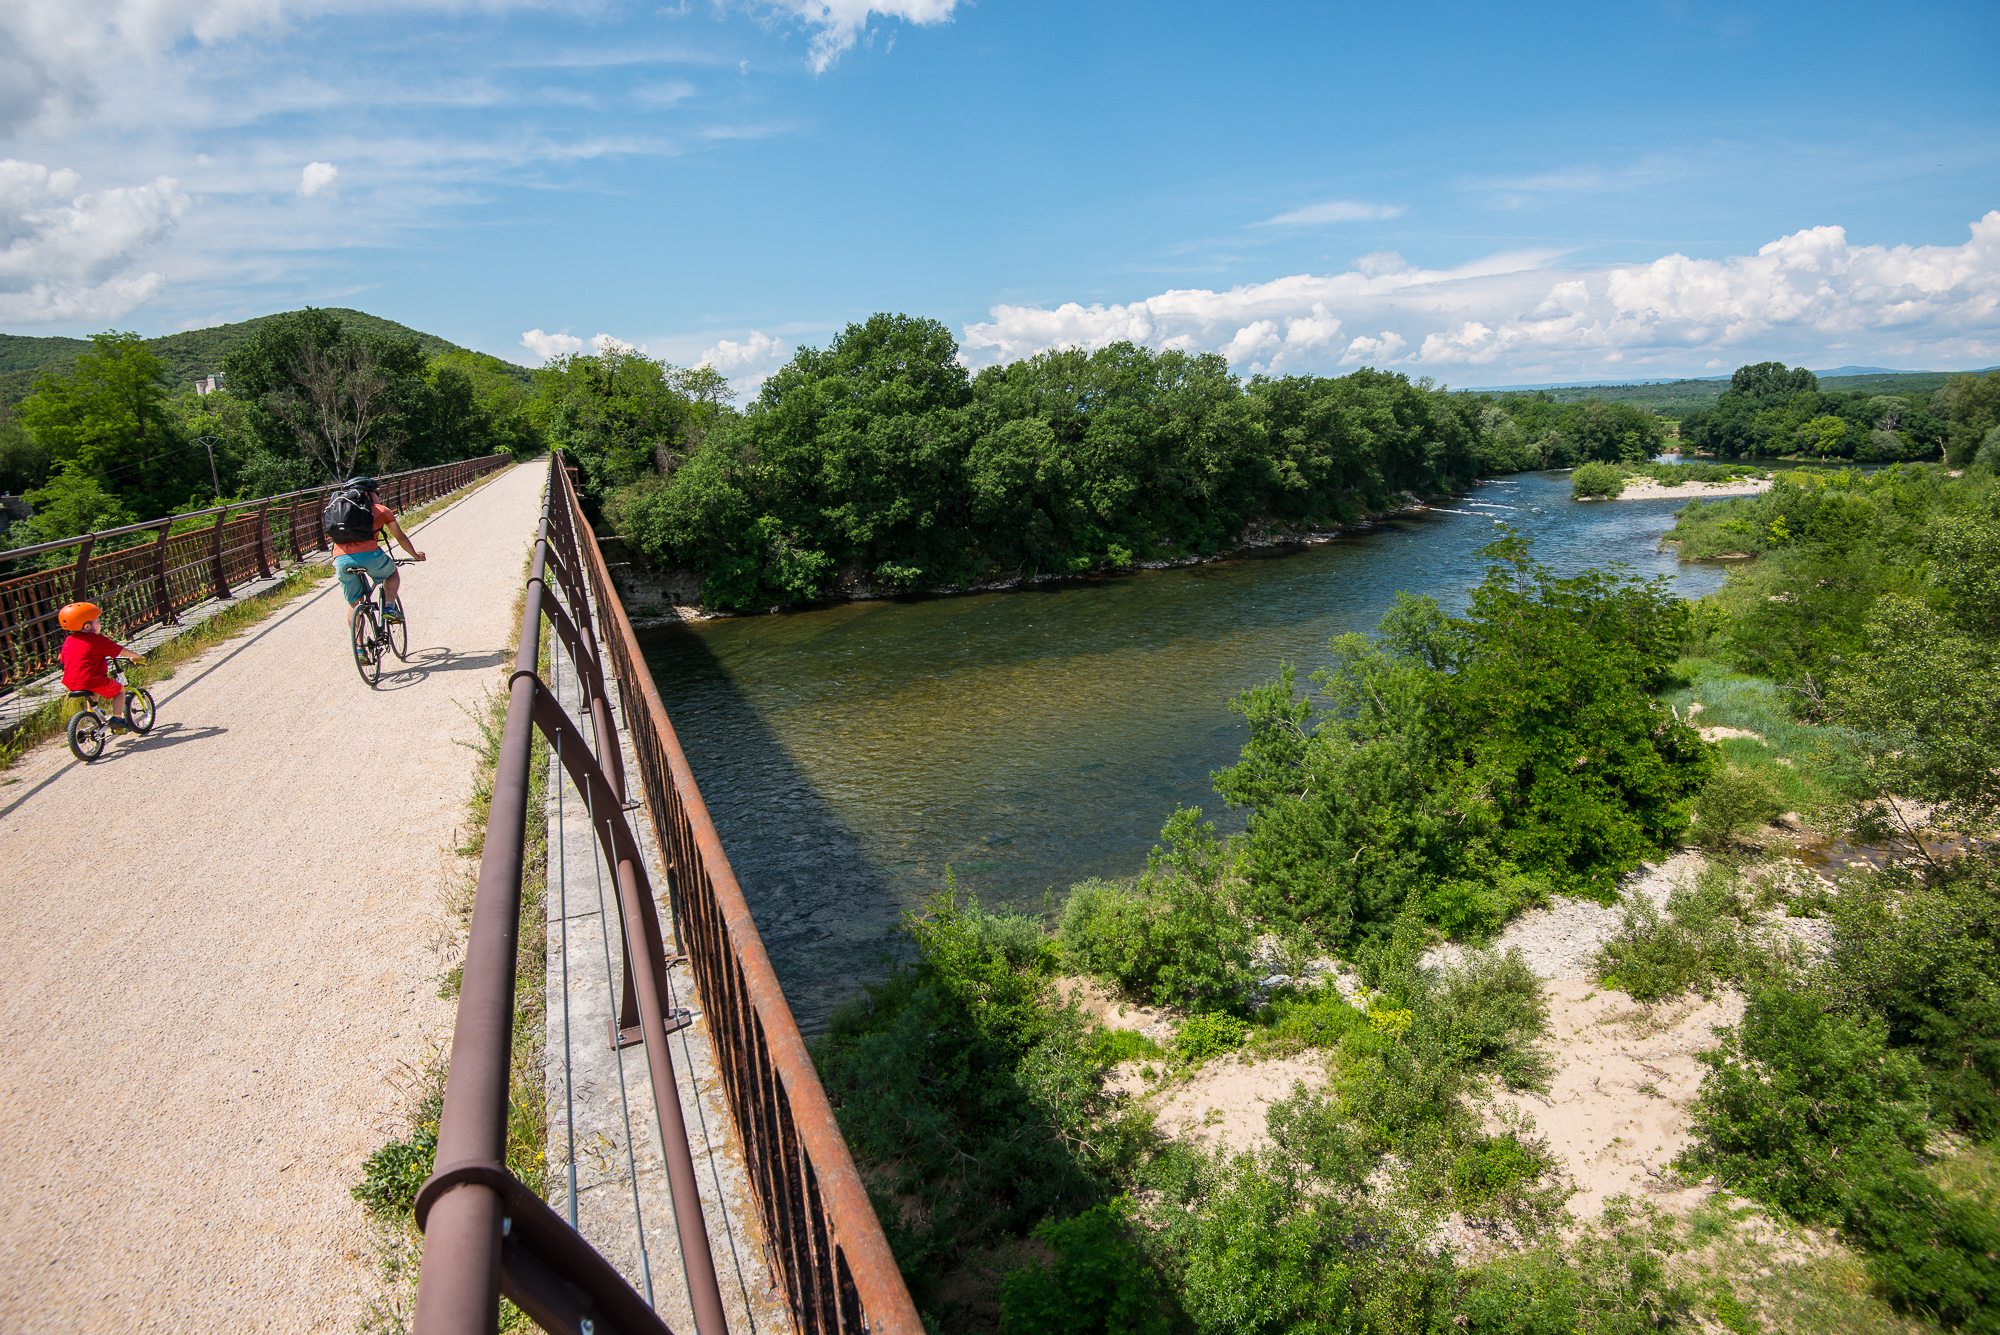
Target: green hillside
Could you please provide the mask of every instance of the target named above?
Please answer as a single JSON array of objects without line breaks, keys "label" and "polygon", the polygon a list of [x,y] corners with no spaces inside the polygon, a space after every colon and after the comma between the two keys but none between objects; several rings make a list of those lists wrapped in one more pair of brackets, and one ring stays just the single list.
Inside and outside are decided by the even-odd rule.
[{"label": "green hillside", "polygon": [[[176,389],[182,388],[219,369],[229,354],[251,338],[261,325],[279,316],[271,315],[232,324],[150,338],[144,342],[164,362]],[[14,404],[30,393],[43,369],[65,370],[90,343],[85,339],[0,334],[0,403]],[[342,308],[325,308],[348,327],[384,335],[416,338],[427,355],[466,350],[444,339],[365,312]],[[526,382],[528,370],[493,357],[493,364]]]}]

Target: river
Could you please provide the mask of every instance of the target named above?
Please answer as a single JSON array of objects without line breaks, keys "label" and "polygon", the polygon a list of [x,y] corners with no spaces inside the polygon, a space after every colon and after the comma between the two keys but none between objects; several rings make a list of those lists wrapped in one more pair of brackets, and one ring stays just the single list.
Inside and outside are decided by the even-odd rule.
[{"label": "river", "polygon": [[1208,774],[1233,760],[1246,732],[1226,704],[1237,691],[1270,679],[1287,660],[1305,672],[1322,663],[1330,636],[1372,629],[1399,589],[1430,594],[1456,612],[1484,569],[1478,553],[1504,521],[1532,539],[1537,558],[1562,574],[1618,561],[1696,597],[1722,582],[1717,568],[1681,565],[1658,546],[1682,500],[1573,503],[1567,474],[1541,473],[1484,483],[1464,498],[1305,550],[1054,588],[914,601],[857,603],[804,612],[693,623],[648,633],[645,653],[788,996],[806,1032],[821,1030],[832,1007],[881,975],[899,950],[894,925],[951,875],[988,905],[1040,911],[1051,894],[1082,878],[1135,873],[1175,804],[1201,805],[1226,830],[1241,824],[1210,792]]}]

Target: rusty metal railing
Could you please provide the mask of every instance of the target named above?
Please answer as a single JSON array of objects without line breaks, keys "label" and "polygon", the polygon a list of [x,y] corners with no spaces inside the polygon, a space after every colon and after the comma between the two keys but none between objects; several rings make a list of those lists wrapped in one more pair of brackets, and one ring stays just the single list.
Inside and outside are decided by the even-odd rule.
[{"label": "rusty metal railing", "polygon": [[[666,949],[644,861],[626,814],[624,767],[611,721],[607,685],[615,679],[641,770],[645,804],[664,856],[679,937],[693,968],[771,1255],[802,1335],[844,1332],[922,1335],[918,1318],[676,740],[560,456],[551,463],[548,498],[533,555],[466,957],[433,1175],[418,1195],[417,1216],[425,1238],[414,1329],[421,1335],[492,1331],[503,1292],[548,1331],[668,1331],[664,1323],[617,1270],[504,1167],[505,1127],[532,730],[547,734],[569,777],[587,794],[596,838],[616,881],[626,964],[620,1009],[606,1042],[644,1041],[696,1328],[703,1335],[725,1328],[666,1039]],[[599,756],[536,672],[541,625],[546,618],[570,658],[604,753]],[[599,652],[599,639],[610,649],[610,678]]]},{"label": "rusty metal railing", "polygon": [[693,968],[777,1275],[802,1335],[867,1331],[920,1335],[919,1319],[641,651],[593,532],[562,469],[555,473],[566,503],[552,508],[558,526],[568,525],[592,591],[636,753],[648,809],[666,863],[680,939]]},{"label": "rusty metal railing", "polygon": [[[92,601],[103,607],[106,629],[122,639],[156,625],[174,624],[181,613],[210,598],[229,598],[233,589],[328,548],[321,514],[330,485],[243,501],[2,552],[0,569],[20,572],[0,577],[0,695],[57,667],[63,634],[55,619],[59,608],[70,601]],[[485,457],[382,476],[383,502],[398,510],[443,496],[510,463],[507,455]],[[63,564],[21,571],[21,563],[73,550],[75,554]]]}]

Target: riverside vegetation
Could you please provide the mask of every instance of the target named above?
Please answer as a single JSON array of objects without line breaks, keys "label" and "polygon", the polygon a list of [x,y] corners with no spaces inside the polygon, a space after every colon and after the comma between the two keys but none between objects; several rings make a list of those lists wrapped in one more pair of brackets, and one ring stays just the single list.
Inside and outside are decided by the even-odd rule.
[{"label": "riverside vegetation", "polygon": [[[1690,506],[1676,531],[1684,554],[1751,553],[1722,592],[1696,605],[1612,574],[1555,579],[1506,536],[1463,617],[1404,596],[1371,638],[1342,637],[1304,693],[1292,671],[1237,699],[1249,739],[1215,791],[1248,814],[1243,834],[1222,838],[1193,809],[1173,812],[1142,874],[1074,886],[1049,920],[986,911],[950,884],[906,925],[917,956],[836,1020],[816,1055],[917,1301],[938,1329],[1087,1332],[2000,1329],[2000,870],[1992,839],[2000,788],[2000,492],[1985,454],[1962,478],[1922,465],[1865,476],[1784,474],[1766,494]],[[1542,1086],[1552,1069],[1545,988],[1520,956],[1473,949],[1454,965],[1426,953],[1445,936],[1478,947],[1522,911],[1565,895],[1615,900],[1619,874],[1688,840],[1709,851],[1710,869],[1657,906],[1639,898],[1594,965],[1602,985],[1656,1008],[1695,991],[1742,996],[1742,1017],[1709,1052],[1676,1171],[1720,1193],[1691,1211],[1620,1199],[1593,1219],[1569,1216],[1551,1150],[1530,1125],[1494,1116],[1491,1092]],[[1264,1137],[1218,1148],[1164,1129],[1137,1088],[1187,1079],[1207,1063],[1260,1061],[1303,1054],[1324,1074],[1271,1106]],[[1825,882],[1784,874],[1770,822],[1788,811],[1849,840],[1886,840],[1896,859]],[[1159,1019],[1142,1033],[1076,1004],[1076,978],[1092,978]],[[1787,947],[1773,922],[1817,920],[1818,948]]]}]

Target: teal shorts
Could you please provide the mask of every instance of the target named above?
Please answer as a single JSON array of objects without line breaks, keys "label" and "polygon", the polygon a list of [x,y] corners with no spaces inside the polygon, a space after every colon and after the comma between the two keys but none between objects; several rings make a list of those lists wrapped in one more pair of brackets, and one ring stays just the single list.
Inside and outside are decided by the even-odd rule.
[{"label": "teal shorts", "polygon": [[368,582],[359,576],[364,573],[376,584],[384,583],[397,572],[394,560],[386,550],[378,547],[366,552],[337,556],[334,561],[334,571],[341,584],[347,602],[351,605],[359,602],[368,592]]}]

